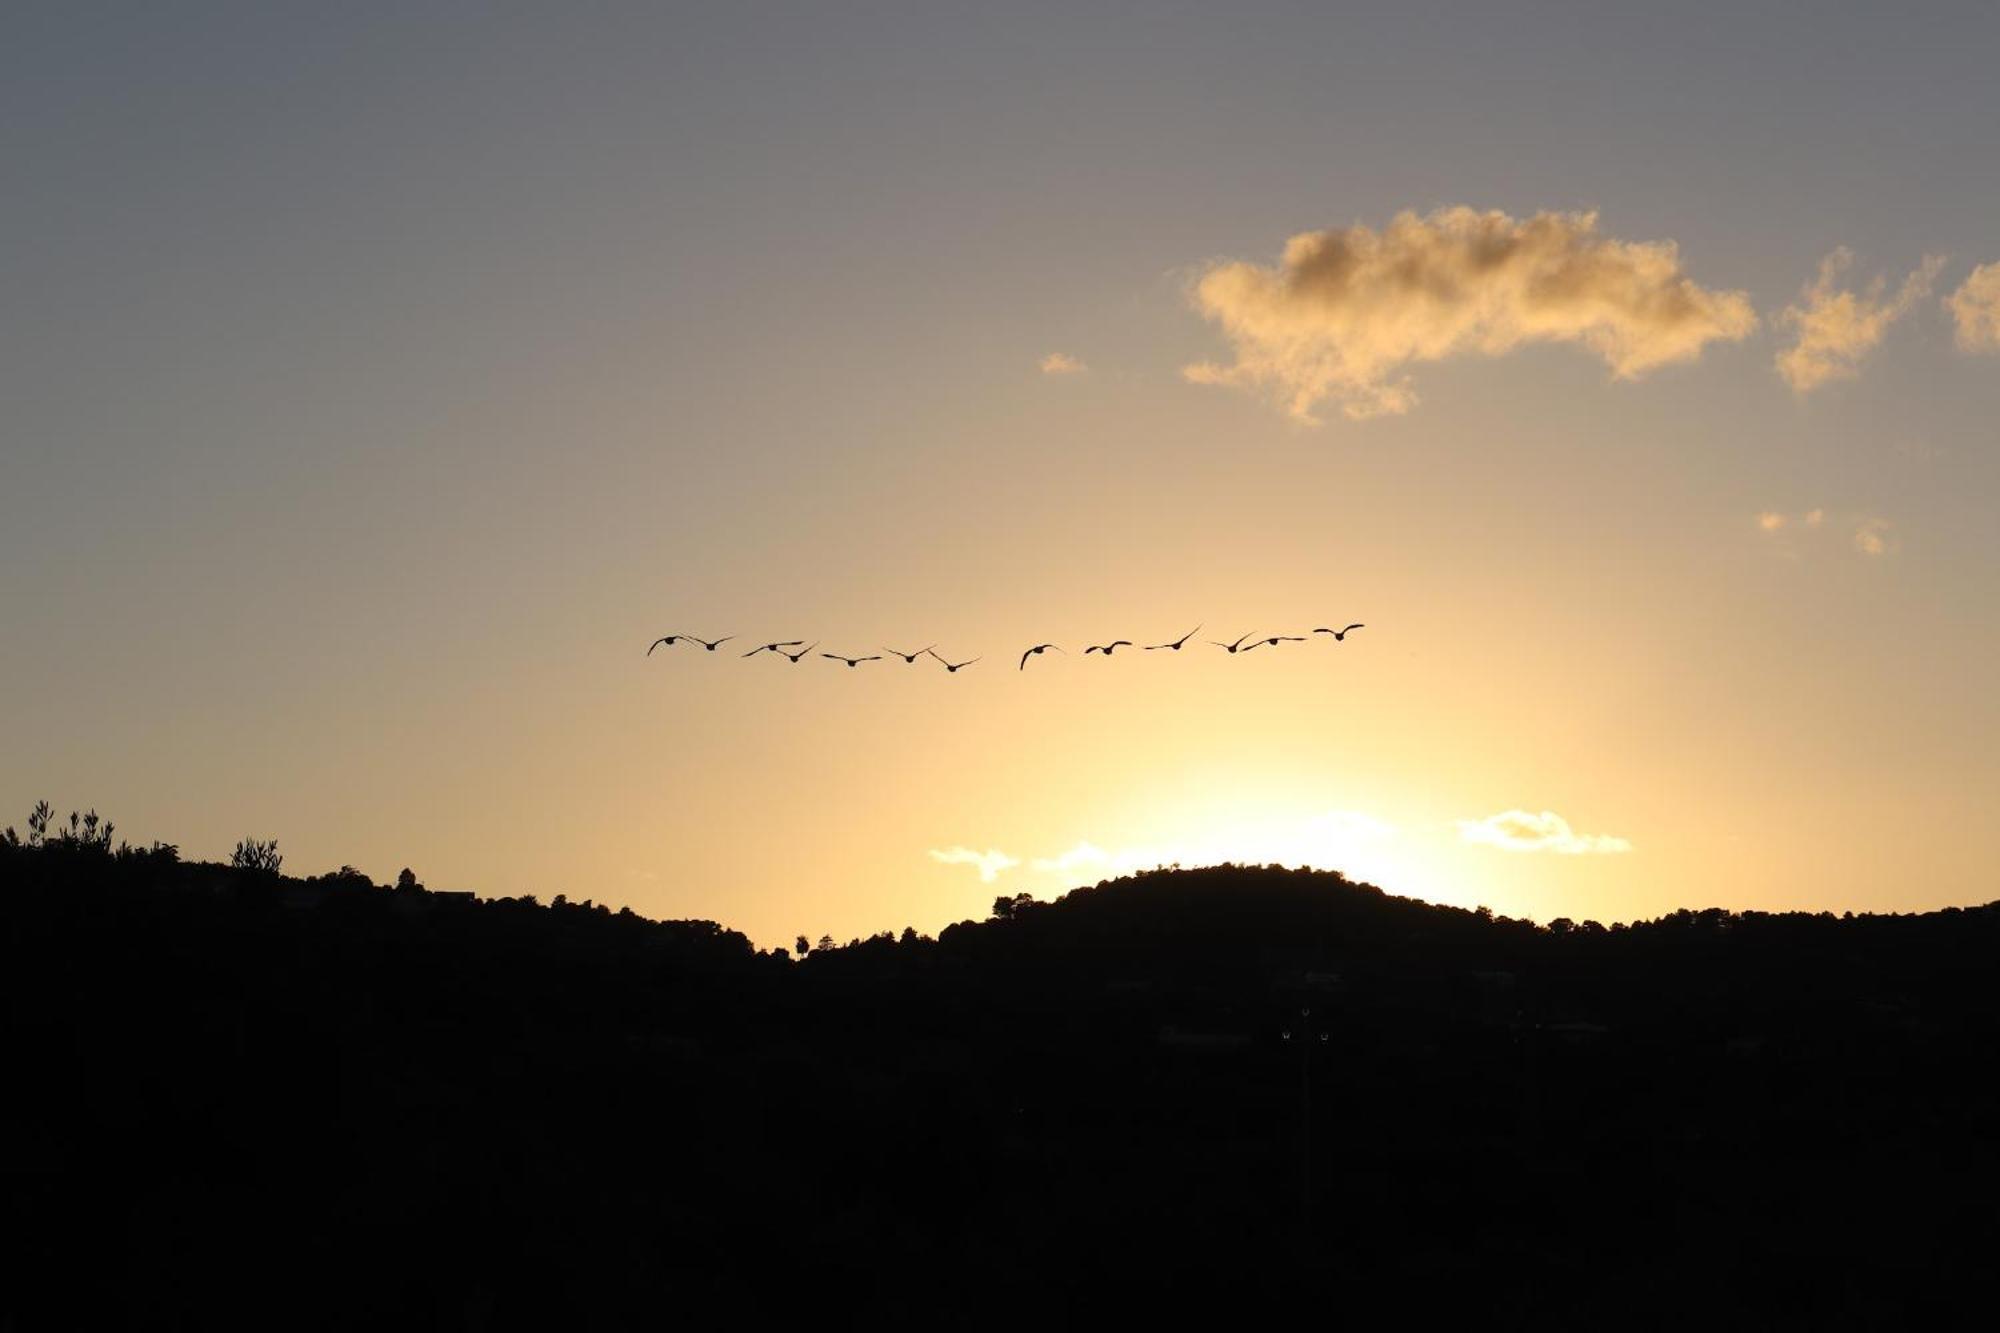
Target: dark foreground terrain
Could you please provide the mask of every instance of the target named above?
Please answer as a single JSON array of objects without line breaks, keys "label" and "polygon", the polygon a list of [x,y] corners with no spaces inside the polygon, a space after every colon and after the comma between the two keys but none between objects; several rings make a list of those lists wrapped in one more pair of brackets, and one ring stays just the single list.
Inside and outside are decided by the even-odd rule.
[{"label": "dark foreground terrain", "polygon": [[1391,897],[1333,874],[1250,868],[1160,872],[1080,890],[1053,904],[1000,901],[991,920],[786,957],[709,922],[655,922],[598,907],[381,888],[350,872],[306,881],[56,837],[0,847],[0,965],[7,1078],[0,1082],[0,1328],[633,1328],[750,1326],[1118,1327],[1165,1318],[1231,1329],[1287,1312],[1318,1328],[1452,1314],[1479,1327],[1985,1327],[1993,1317],[2000,1151],[2000,905],[1894,918],[1684,912],[1632,927],[1538,926]]}]

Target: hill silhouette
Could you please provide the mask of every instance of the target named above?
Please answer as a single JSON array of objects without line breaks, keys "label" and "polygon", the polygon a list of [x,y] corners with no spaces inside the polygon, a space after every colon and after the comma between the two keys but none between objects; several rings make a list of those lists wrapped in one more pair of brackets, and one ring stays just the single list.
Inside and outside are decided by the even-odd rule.
[{"label": "hill silhouette", "polygon": [[9,1281],[0,1285],[0,1327],[606,1328],[801,1319],[837,1326],[1128,1323],[1156,1311],[1356,1318],[1454,1312],[1490,1326],[1857,1327],[1952,1324],[1979,1299],[1995,1233],[2000,905],[1897,917],[1690,911],[1631,925],[1537,924],[1399,898],[1330,873],[1238,866],[1138,874],[1041,903],[1013,897],[931,939],[909,930],[792,956],[708,921],[657,922],[588,902],[483,899],[359,876],[283,877],[275,845],[245,843],[234,867],[182,862],[172,847],[112,849],[109,826],[43,816],[0,844],[0,959],[12,1093],[0,1110]]}]

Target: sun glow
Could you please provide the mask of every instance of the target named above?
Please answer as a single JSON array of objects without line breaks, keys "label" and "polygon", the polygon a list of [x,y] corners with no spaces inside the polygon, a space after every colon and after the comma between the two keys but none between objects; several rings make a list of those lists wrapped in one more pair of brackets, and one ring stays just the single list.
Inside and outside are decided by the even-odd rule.
[{"label": "sun glow", "polygon": [[1028,883],[1037,896],[1052,896],[1068,888],[1160,867],[1190,868],[1225,864],[1272,865],[1340,872],[1352,880],[1374,884],[1387,892],[1457,905],[1464,897],[1463,877],[1448,877],[1437,863],[1433,843],[1439,832],[1429,827],[1408,831],[1372,814],[1353,810],[1334,810],[1299,818],[1237,815],[1192,832],[1186,825],[1153,840],[1105,847],[1085,839],[1057,853],[1033,858],[1016,881]]}]

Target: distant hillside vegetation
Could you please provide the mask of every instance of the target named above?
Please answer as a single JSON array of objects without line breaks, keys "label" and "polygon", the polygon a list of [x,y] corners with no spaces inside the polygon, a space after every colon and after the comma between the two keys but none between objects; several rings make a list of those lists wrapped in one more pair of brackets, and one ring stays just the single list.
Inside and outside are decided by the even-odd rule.
[{"label": "distant hillside vegetation", "polygon": [[1973,1293],[1999,1231],[2000,1101],[1990,1084],[2000,1049],[2000,905],[1906,916],[1684,912],[1631,926],[1516,921],[1394,897],[1334,874],[1249,867],[1159,871],[1076,890],[1053,904],[1004,897],[985,922],[768,952],[715,922],[655,922],[593,904],[428,892],[411,873],[385,888],[352,871],[288,878],[276,845],[246,840],[229,865],[183,863],[172,847],[126,848],[93,816],[59,824],[46,808],[0,841],[0,984],[12,1093],[0,1105],[2,1327],[612,1328],[785,1319],[879,1326],[1067,1326],[1221,1301],[1233,1315],[1449,1311],[1490,1326],[1940,1326]]}]

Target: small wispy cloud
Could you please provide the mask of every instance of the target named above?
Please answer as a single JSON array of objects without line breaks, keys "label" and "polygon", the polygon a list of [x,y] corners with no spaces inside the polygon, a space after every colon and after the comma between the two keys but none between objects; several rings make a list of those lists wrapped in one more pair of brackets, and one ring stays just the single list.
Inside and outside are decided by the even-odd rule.
[{"label": "small wispy cloud", "polygon": [[1087,373],[1089,367],[1080,360],[1060,351],[1047,353],[1038,363],[1040,371],[1045,375],[1058,376],[1073,376]]},{"label": "small wispy cloud", "polygon": [[1791,539],[1793,534],[1846,533],[1854,549],[1865,555],[1877,557],[1892,553],[1896,545],[1891,521],[1876,515],[1855,513],[1831,518],[1823,508],[1815,508],[1796,514],[1770,510],[1759,512],[1754,520],[1759,531],[1774,540],[1779,550],[1788,558],[1798,559],[1800,546]]},{"label": "small wispy cloud", "polygon": [[1316,408],[1330,399],[1352,420],[1407,412],[1418,402],[1406,369],[1458,355],[1501,356],[1533,342],[1572,343],[1599,357],[1619,379],[1636,379],[1665,364],[1695,360],[1709,342],[1742,340],[1757,326],[1757,316],[1745,293],[1705,289],[1684,275],[1674,242],[1629,242],[1598,234],[1596,213],[1543,212],[1525,219],[1455,207],[1396,216],[1380,233],[1364,225],[1293,235],[1275,267],[1240,261],[1214,263],[1196,280],[1189,297],[1201,315],[1219,325],[1234,347],[1234,365],[1200,363],[1183,368],[1187,381],[1269,391],[1295,420],[1317,425]]},{"label": "small wispy cloud", "polygon": [[927,854],[936,862],[949,865],[968,865],[976,868],[982,882],[993,883],[1001,872],[1019,865],[1021,861],[996,849],[979,850],[962,846],[954,846],[946,849],[931,849]]},{"label": "small wispy cloud", "polygon": [[1852,539],[1855,549],[1865,556],[1880,557],[1890,553],[1894,548],[1894,538],[1891,531],[1893,525],[1888,520],[1877,518],[1870,518],[1863,521],[1854,533]]},{"label": "small wispy cloud", "polygon": [[1892,299],[1886,296],[1886,277],[1878,274],[1861,293],[1838,284],[1855,257],[1843,246],[1823,258],[1815,280],[1802,290],[1800,301],[1781,312],[1778,323],[1795,331],[1795,342],[1776,356],[1777,372],[1796,393],[1804,394],[1832,380],[1855,378],[1860,361],[1882,341],[1889,328],[1927,298],[1945,261],[1942,256],[1928,256],[1903,282]]},{"label": "small wispy cloud", "polygon": [[1625,853],[1633,848],[1627,839],[1601,834],[1577,834],[1563,817],[1551,811],[1534,812],[1513,809],[1478,820],[1458,820],[1459,833],[1467,841],[1508,850],[1525,852],[1546,851],[1567,855]]},{"label": "small wispy cloud", "polygon": [[1825,510],[1816,508],[1797,515],[1792,515],[1778,511],[1763,511],[1756,515],[1756,524],[1764,533],[1778,533],[1789,527],[1818,528],[1825,520]]},{"label": "small wispy cloud", "polygon": [[1944,302],[1953,317],[1957,345],[1964,351],[1976,353],[2000,353],[2000,261],[1977,266],[1964,282]]},{"label": "small wispy cloud", "polygon": [[1046,873],[1068,873],[1084,867],[1103,867],[1112,865],[1115,859],[1112,854],[1085,840],[1054,856],[1033,858],[1030,863],[1032,869]]}]

